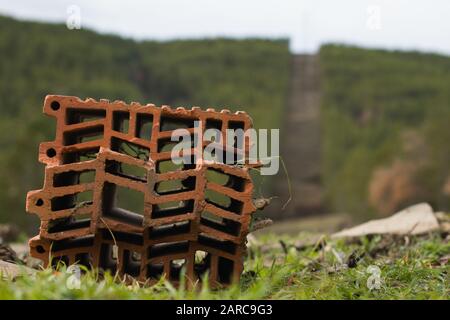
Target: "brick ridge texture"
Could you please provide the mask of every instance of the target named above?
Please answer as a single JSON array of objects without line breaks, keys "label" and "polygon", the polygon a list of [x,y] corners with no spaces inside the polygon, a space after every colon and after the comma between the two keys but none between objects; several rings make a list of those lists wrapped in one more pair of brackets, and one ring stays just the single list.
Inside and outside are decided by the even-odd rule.
[{"label": "brick ridge texture", "polygon": [[[192,144],[190,153],[182,156],[197,159],[189,164],[174,164],[171,159],[171,150],[176,142],[171,141],[173,130],[184,129],[183,134],[196,138],[210,128],[219,130],[225,138],[228,129],[252,129],[252,119],[244,112],[217,111],[213,109],[158,107],[152,104],[126,103],[119,101],[84,99],[69,96],[47,95],[44,104],[44,113],[56,119],[56,140],[41,143],[39,147],[39,161],[45,165],[44,188],[27,193],[26,211],[38,215],[41,222],[39,234],[29,241],[31,255],[43,261],[45,266],[55,266],[61,261],[68,265],[76,263],[90,268],[94,268],[152,283],[164,276],[177,285],[183,267],[188,284],[193,284],[207,273],[212,286],[226,285],[238,281],[243,270],[243,260],[246,253],[246,237],[249,232],[251,217],[255,210],[252,199],[253,185],[249,172],[251,165],[244,161],[237,163],[238,157],[248,157],[249,138],[217,151],[231,154],[236,163],[227,164],[203,158],[204,148],[213,141]],[[125,204],[132,202],[140,211],[124,207],[122,200],[134,194]],[[194,121],[199,121],[200,125],[195,128]]]}]

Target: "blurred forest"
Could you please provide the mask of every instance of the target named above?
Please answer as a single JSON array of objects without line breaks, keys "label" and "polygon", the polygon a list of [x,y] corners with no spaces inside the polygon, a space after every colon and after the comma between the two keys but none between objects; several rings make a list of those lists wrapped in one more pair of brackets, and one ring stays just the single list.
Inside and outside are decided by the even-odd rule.
[{"label": "blurred forest", "polygon": [[328,206],[334,211],[364,214],[391,214],[404,206],[426,200],[437,210],[450,210],[450,58],[433,54],[372,50],[334,45],[328,45],[321,48],[320,53],[322,99],[323,161],[323,174]]},{"label": "blurred forest", "polygon": [[41,188],[44,169],[37,161],[38,147],[40,142],[54,139],[54,121],[42,114],[43,99],[48,94],[76,95],[83,99],[87,97],[161,104],[189,107],[193,104],[204,107],[227,108],[233,110],[245,110],[250,112],[257,127],[278,128],[287,93],[290,54],[287,40],[231,40],[227,39],[161,42],[139,42],[83,30],[68,30],[66,26],[29,22],[23,22],[0,16],[0,126],[2,134],[0,138],[1,151],[0,156],[0,222],[13,222],[33,233],[37,224],[37,217],[25,214],[25,197],[27,191]]},{"label": "blurred forest", "polygon": [[[157,42],[150,41],[138,42],[109,35],[102,35],[86,30],[69,30],[63,25],[23,22],[0,16],[0,126],[1,130],[0,177],[0,222],[14,222],[29,232],[34,232],[38,218],[25,214],[25,197],[27,191],[41,188],[44,170],[37,160],[39,142],[54,139],[54,122],[42,114],[43,99],[48,94],[76,95],[81,98],[92,97],[189,107],[194,105],[248,111],[259,128],[282,128],[281,117],[288,93],[291,57],[288,40],[264,40],[260,39],[234,40],[227,39]],[[326,192],[326,202],[328,212],[346,212],[361,216],[390,213],[409,204],[427,200],[437,209],[450,210],[450,58],[433,54],[371,50],[335,45],[325,45],[320,50],[322,100],[323,182]],[[286,179],[281,172],[278,177]]]}]

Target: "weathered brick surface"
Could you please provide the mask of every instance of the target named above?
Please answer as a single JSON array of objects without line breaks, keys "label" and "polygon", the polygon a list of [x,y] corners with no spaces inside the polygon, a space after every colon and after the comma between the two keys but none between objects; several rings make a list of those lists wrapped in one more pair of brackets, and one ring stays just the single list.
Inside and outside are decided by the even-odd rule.
[{"label": "weathered brick surface", "polygon": [[[27,212],[37,214],[41,220],[40,234],[30,240],[31,255],[44,261],[45,265],[61,260],[68,264],[78,263],[132,276],[142,281],[155,280],[163,274],[175,282],[183,266],[190,281],[196,281],[208,270],[211,284],[226,284],[238,279],[243,269],[243,257],[246,251],[245,241],[254,207],[252,200],[253,185],[249,173],[249,165],[228,165],[202,159],[202,151],[210,141],[192,146],[192,153],[197,155],[197,162],[191,165],[174,166],[171,160],[171,136],[174,129],[186,128],[190,134],[202,134],[206,128],[218,128],[225,138],[227,128],[247,130],[253,126],[250,117],[242,112],[232,113],[227,110],[217,112],[213,109],[202,110],[195,107],[189,110],[182,108],[173,109],[167,106],[141,105],[137,103],[126,104],[120,101],[96,100],[52,95],[45,98],[44,113],[56,119],[56,137],[54,141],[44,142],[39,147],[39,161],[46,165],[43,189],[29,192],[27,198]],[[120,207],[119,192],[123,189],[134,191],[142,203],[142,212],[133,212]],[[246,152],[242,152],[242,144],[227,148],[226,152],[248,155],[249,140],[245,140]],[[194,120],[202,122],[195,132]]]}]

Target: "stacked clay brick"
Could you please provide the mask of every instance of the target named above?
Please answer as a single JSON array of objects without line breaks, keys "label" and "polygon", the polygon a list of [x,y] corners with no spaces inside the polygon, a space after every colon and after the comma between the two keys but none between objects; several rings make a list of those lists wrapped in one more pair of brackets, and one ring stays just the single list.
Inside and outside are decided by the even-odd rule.
[{"label": "stacked clay brick", "polygon": [[[230,113],[227,109],[217,112],[213,109],[202,110],[196,107],[191,109],[162,107],[117,101],[87,99],[83,101],[76,97],[50,95],[45,98],[44,113],[56,119],[56,137],[54,141],[41,143],[39,150],[39,161],[45,164],[45,180],[43,189],[29,192],[27,196],[27,212],[37,214],[41,221],[40,234],[30,240],[31,255],[44,261],[45,265],[55,265],[62,261],[68,265],[75,263],[133,277],[141,281],[153,282],[163,275],[175,283],[179,280],[182,267],[191,284],[208,274],[210,283],[214,285],[227,284],[239,279],[243,269],[243,257],[246,251],[245,239],[248,233],[252,214],[255,210],[252,200],[253,185],[249,173],[249,165],[230,165],[203,159],[203,150],[210,141],[192,145],[191,155],[197,155],[197,161],[190,164],[175,165],[171,160],[172,134],[175,129],[183,128],[193,137],[195,130],[193,121],[201,121],[197,133],[209,128],[219,129],[226,138],[226,129],[250,129],[253,123],[245,112]],[[224,152],[243,156],[242,144],[224,148]],[[127,206],[141,207],[141,211],[123,207],[124,194]],[[249,141],[244,141],[248,151]]]}]

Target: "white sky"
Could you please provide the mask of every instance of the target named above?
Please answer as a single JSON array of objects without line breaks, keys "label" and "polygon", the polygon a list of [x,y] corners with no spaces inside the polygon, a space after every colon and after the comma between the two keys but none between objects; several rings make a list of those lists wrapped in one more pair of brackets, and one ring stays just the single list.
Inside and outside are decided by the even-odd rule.
[{"label": "white sky", "polygon": [[154,39],[159,40],[223,36],[240,38],[252,36],[261,37],[288,37],[291,41],[291,50],[295,52],[314,52],[324,42],[338,42],[369,47],[429,51],[450,55],[450,0],[309,0],[177,0],[38,0],[0,0],[0,14],[12,16],[23,19],[65,23],[69,15],[67,9],[72,5],[78,5],[81,13],[81,27],[105,33],[112,33],[137,39]]}]

